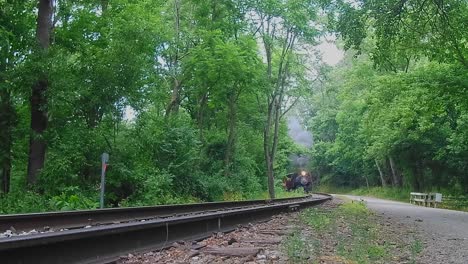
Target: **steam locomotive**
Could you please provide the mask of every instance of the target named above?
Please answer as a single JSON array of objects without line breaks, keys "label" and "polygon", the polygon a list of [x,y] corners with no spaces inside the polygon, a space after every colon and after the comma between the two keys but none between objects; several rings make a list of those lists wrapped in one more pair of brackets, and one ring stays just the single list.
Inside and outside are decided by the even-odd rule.
[{"label": "steam locomotive", "polygon": [[314,182],[315,182],[314,178],[311,173],[305,170],[300,170],[299,172],[291,173],[287,175],[286,176],[283,180],[283,184],[284,188],[288,191],[294,190],[298,188],[303,187],[305,193],[308,193],[312,191],[312,187]]}]

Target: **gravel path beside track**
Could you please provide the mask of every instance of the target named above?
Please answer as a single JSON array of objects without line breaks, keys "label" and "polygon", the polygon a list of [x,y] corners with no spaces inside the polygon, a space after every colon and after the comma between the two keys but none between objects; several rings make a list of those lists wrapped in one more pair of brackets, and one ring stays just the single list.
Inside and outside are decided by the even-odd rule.
[{"label": "gravel path beside track", "polygon": [[[246,263],[251,264],[285,264],[308,263],[333,264],[354,264],[358,263],[347,259],[347,255],[339,255],[337,244],[346,236],[351,236],[351,228],[341,219],[337,219],[336,224],[326,232],[318,232],[312,227],[300,220],[299,213],[293,212],[275,216],[269,221],[263,223],[251,224],[239,228],[235,231],[225,234],[221,233],[215,234],[209,238],[198,242],[182,241],[175,243],[168,249],[149,252],[141,254],[130,254],[121,258],[119,264],[151,264],[155,263],[176,264],[206,264],[210,263],[217,264],[225,263],[230,264]],[[379,227],[380,236],[376,242],[380,245],[386,244],[390,255],[384,260],[380,259],[371,263],[386,264],[412,263],[411,245],[415,238],[414,231],[402,224],[395,224],[384,216],[378,214],[368,217],[372,224]],[[333,212],[344,202],[340,199],[334,199],[317,207],[323,213],[333,216]],[[291,236],[294,232],[301,240],[308,250],[296,246],[290,248]],[[245,253],[238,256],[231,256],[224,254],[234,249],[239,249]],[[291,259],[287,249],[292,249],[300,255],[300,259]],[[320,244],[317,253],[315,247],[318,242]],[[349,244],[350,247],[359,246]],[[219,254],[212,254],[218,251]]]},{"label": "gravel path beside track", "polygon": [[419,255],[418,263],[468,263],[468,213],[450,210],[423,207],[400,202],[391,201],[367,197],[344,195],[342,196],[354,200],[364,201],[368,207],[386,218],[396,224],[403,224],[416,230],[423,241],[423,252]]}]

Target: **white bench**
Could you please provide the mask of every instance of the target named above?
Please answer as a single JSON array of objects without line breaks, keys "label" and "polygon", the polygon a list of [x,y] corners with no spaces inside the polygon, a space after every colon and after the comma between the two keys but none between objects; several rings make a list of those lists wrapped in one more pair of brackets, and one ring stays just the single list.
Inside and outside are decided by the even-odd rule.
[{"label": "white bench", "polygon": [[426,203],[429,207],[430,206],[432,205],[435,209],[437,206],[437,204],[442,202],[442,194],[440,193],[429,193],[427,198]]},{"label": "white bench", "polygon": [[427,206],[436,208],[438,203],[442,202],[442,194],[438,193],[425,193],[411,192],[410,195],[410,202],[411,204],[415,204]]}]

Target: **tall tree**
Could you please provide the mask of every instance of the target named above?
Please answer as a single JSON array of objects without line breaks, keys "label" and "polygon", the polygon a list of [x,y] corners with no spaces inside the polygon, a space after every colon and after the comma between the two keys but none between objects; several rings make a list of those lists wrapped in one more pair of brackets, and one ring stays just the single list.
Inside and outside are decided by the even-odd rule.
[{"label": "tall tree", "polygon": [[12,140],[12,135],[13,119],[15,114],[11,98],[11,92],[7,84],[6,70],[11,63],[11,42],[10,38],[12,29],[7,26],[11,26],[6,18],[8,17],[7,11],[12,9],[4,3],[0,7],[0,21],[3,26],[0,30],[0,50],[1,54],[0,69],[0,172],[1,176],[0,181],[1,185],[0,190],[5,193],[9,193],[10,184],[11,166],[12,156],[11,158]]},{"label": "tall tree", "polygon": [[[31,116],[31,121],[30,125],[31,131],[29,150],[27,180],[28,184],[33,185],[36,183],[38,174],[44,166],[47,145],[44,137],[44,132],[47,128],[48,121],[47,106],[47,92],[49,84],[47,65],[43,62],[39,75],[32,87],[30,100]],[[37,46],[36,52],[40,58],[46,59],[48,50],[51,43],[53,26],[52,22],[54,6],[54,0],[38,0],[38,12],[36,32]]]},{"label": "tall tree", "polygon": [[314,39],[318,34],[318,30],[310,26],[316,19],[316,6],[308,1],[294,0],[288,1],[261,1],[255,7],[254,24],[254,34],[258,34],[261,39],[266,62],[266,76],[268,80],[268,91],[266,97],[266,118],[263,132],[264,150],[264,154],[267,171],[269,198],[275,198],[274,164],[278,145],[278,137],[281,119],[294,103],[287,101],[288,97],[287,90],[294,86],[292,81],[291,70],[294,57],[294,52],[298,43],[314,43]]},{"label": "tall tree", "polygon": [[33,23],[35,18],[33,10],[35,7],[35,1],[1,1],[0,6],[0,45],[0,129],[0,175],[1,189],[4,193],[10,191],[10,180],[12,168],[13,156],[13,144],[15,140],[14,130],[18,122],[17,106],[21,104],[17,102],[21,97],[22,88],[20,87],[24,84],[20,81],[26,74],[18,73],[24,65],[24,59],[30,53],[31,45],[34,39],[34,28]]},{"label": "tall tree", "polygon": [[375,164],[378,170],[381,182],[382,187],[386,187],[386,181],[382,170],[376,158],[375,160]]},{"label": "tall tree", "polygon": [[171,73],[173,81],[172,88],[171,98],[166,110],[166,117],[172,113],[177,113],[179,109],[180,101],[180,92],[181,87],[180,72],[180,59],[181,53],[180,49],[181,43],[181,0],[174,0],[173,7],[174,11],[174,29],[172,45],[172,50],[169,61],[169,66],[171,69]]},{"label": "tall tree", "polygon": [[[10,90],[6,87],[0,87],[0,172],[1,176],[0,180],[1,184],[1,192],[8,193],[10,189],[10,181],[12,160],[12,156],[11,154],[13,141],[12,138],[12,133],[15,117],[15,112],[11,98],[11,94]],[[1,77],[0,78],[0,83],[5,83]],[[0,71],[4,71],[1,68]]]}]

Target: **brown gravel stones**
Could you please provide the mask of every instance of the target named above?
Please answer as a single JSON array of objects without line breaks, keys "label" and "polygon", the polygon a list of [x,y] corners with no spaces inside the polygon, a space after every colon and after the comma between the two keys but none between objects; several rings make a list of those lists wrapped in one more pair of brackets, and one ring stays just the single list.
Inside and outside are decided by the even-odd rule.
[{"label": "brown gravel stones", "polygon": [[291,218],[297,217],[297,213],[277,215],[267,222],[242,226],[232,232],[224,234],[220,233],[215,234],[208,238],[198,242],[183,242],[175,243],[169,248],[165,250],[149,252],[144,254],[136,255],[130,254],[121,258],[120,263],[130,264],[151,263],[191,263],[195,264],[216,263],[225,263],[229,264],[246,263],[287,263],[287,257],[281,252],[281,240],[291,232],[292,226],[289,225]]}]

